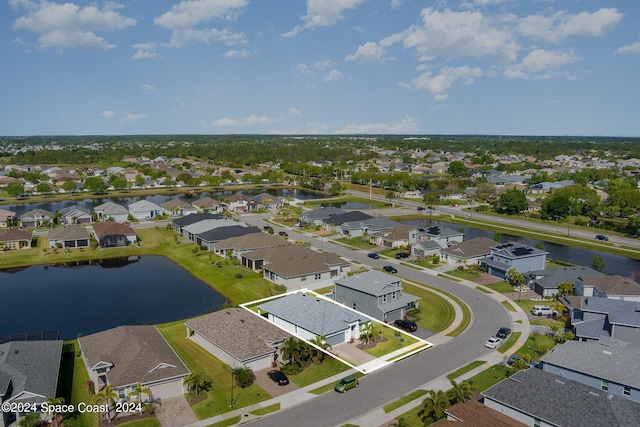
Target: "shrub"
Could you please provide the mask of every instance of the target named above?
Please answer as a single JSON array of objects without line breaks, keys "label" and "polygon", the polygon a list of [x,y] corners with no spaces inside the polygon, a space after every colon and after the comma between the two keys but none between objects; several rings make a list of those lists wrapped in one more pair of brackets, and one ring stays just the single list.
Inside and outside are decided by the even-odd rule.
[{"label": "shrub", "polygon": [[241,272],[237,272],[239,273],[236,273],[234,277],[237,279],[239,279],[243,278],[243,274]]}]

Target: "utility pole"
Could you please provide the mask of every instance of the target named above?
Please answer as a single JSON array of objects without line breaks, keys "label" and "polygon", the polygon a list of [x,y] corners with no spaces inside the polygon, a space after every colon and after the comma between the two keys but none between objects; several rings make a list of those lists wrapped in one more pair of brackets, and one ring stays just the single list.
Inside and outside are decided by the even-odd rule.
[{"label": "utility pole", "polygon": [[570,236],[570,225],[571,215],[572,207],[570,204],[569,209],[569,214],[567,226],[567,235]]}]

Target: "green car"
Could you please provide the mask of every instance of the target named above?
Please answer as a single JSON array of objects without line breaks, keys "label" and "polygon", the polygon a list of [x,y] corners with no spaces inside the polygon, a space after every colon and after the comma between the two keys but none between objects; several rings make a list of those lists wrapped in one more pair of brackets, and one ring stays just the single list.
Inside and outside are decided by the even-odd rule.
[{"label": "green car", "polygon": [[350,375],[340,380],[334,387],[335,391],[343,393],[352,388],[358,387],[359,383],[358,378],[352,375]]}]

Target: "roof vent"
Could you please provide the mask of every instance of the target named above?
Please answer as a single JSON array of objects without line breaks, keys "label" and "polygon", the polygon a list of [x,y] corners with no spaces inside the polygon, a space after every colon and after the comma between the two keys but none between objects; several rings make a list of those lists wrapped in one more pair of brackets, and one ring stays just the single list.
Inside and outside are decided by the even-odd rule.
[{"label": "roof vent", "polygon": [[565,384],[565,382],[557,379],[556,378],[555,382],[561,384]]},{"label": "roof vent", "polygon": [[598,397],[601,396],[597,393],[592,391],[587,392],[591,395]]},{"label": "roof vent", "polygon": [[610,351],[603,350],[603,354],[610,355],[612,355],[612,352]]}]

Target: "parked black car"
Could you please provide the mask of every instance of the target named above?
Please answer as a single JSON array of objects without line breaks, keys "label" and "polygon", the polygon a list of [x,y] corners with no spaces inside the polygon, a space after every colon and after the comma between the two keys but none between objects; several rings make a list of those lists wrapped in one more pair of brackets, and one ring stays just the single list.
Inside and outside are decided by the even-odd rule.
[{"label": "parked black car", "polygon": [[511,333],[511,329],[509,328],[503,327],[499,329],[500,330],[496,333],[496,337],[505,339]]},{"label": "parked black car", "polygon": [[268,374],[269,378],[281,386],[289,384],[289,382],[288,378],[283,372],[276,370],[272,370],[268,372]]},{"label": "parked black car", "polygon": [[394,326],[395,326],[408,332],[414,332],[418,329],[416,323],[410,320],[406,319],[398,319],[394,321]]},{"label": "parked black car", "polygon": [[395,254],[395,258],[398,259],[402,259],[407,258],[411,255],[409,253],[405,252],[399,252]]},{"label": "parked black car", "polygon": [[369,253],[367,256],[370,258],[374,259],[378,259],[380,258],[379,254],[375,253]]},{"label": "parked black car", "polygon": [[395,267],[388,265],[387,266],[383,266],[383,271],[393,273],[397,273],[397,269]]},{"label": "parked black car", "polygon": [[601,234],[595,236],[595,239],[603,241],[607,241],[609,240],[607,236],[603,235],[599,235]]}]

